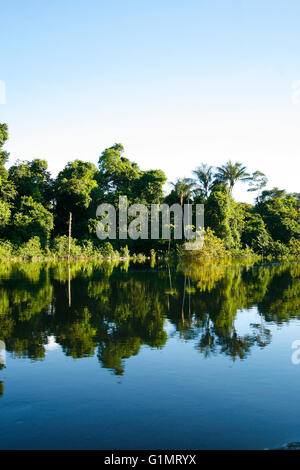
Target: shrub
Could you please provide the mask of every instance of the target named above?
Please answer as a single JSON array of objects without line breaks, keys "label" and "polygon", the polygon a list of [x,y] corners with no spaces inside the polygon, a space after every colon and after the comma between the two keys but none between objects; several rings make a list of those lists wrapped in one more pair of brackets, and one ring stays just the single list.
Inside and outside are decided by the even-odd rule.
[{"label": "shrub", "polygon": [[130,252],[127,245],[126,246],[121,248],[120,251],[120,253],[121,257],[125,258],[129,258],[130,256]]},{"label": "shrub", "polygon": [[294,256],[299,257],[300,255],[300,240],[299,240],[295,238],[291,238],[291,239],[289,243],[289,251],[292,256]]},{"label": "shrub", "polygon": [[[61,257],[68,256],[69,252],[68,251],[69,242],[68,238],[65,234],[64,236],[57,236],[53,241],[53,253],[57,256]],[[77,243],[77,239],[71,237],[70,255],[75,257],[81,255],[81,248]]]},{"label": "shrub", "polygon": [[26,258],[38,257],[42,257],[43,255],[43,251],[41,247],[41,243],[39,237],[35,236],[30,239],[19,248],[19,256]]},{"label": "shrub", "polygon": [[270,245],[269,251],[269,255],[273,258],[287,258],[289,255],[290,254],[288,246],[279,241],[273,241]]},{"label": "shrub", "polygon": [[83,240],[81,246],[81,255],[87,257],[92,257],[96,255],[97,255],[97,251],[95,249],[93,242],[90,240]]},{"label": "shrub", "polygon": [[0,260],[5,259],[11,256],[13,251],[13,246],[11,242],[6,240],[7,241],[0,241]]},{"label": "shrub", "polygon": [[99,250],[99,254],[104,257],[112,257],[114,253],[114,251],[113,247],[110,242],[105,242],[104,244],[100,246]]},{"label": "shrub", "polygon": [[53,228],[53,217],[52,213],[43,207],[43,205],[35,201],[30,197],[24,196],[21,200],[21,206],[19,211],[14,216],[13,220],[15,237],[23,241],[27,241],[32,238],[39,237],[41,244],[45,247],[50,238],[51,231]]},{"label": "shrub", "polygon": [[184,244],[184,249],[180,248],[180,255],[193,256],[208,257],[212,257],[219,258],[224,257],[230,253],[226,250],[224,241],[217,237],[214,233],[214,231],[207,227],[204,234],[204,244],[202,249],[196,250],[186,250]]},{"label": "shrub", "polygon": [[1,200],[0,201],[0,228],[5,227],[9,222],[11,214],[10,205],[8,202]]},{"label": "shrub", "polygon": [[116,250],[115,250],[112,255],[111,257],[114,259],[119,259],[120,257],[120,253]]},{"label": "shrub", "polygon": [[265,256],[269,255],[272,245],[273,241],[271,237],[266,230],[264,230],[256,236],[257,237],[252,240],[251,248],[255,251],[255,253]]}]

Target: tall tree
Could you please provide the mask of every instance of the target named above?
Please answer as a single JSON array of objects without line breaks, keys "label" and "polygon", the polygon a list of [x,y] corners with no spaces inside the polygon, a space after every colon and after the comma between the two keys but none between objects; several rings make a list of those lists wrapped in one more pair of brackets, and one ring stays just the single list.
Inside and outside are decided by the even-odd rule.
[{"label": "tall tree", "polygon": [[163,197],[162,187],[166,181],[166,175],[160,170],[151,170],[143,171],[139,169],[138,165],[123,156],[124,148],[121,144],[116,144],[105,150],[101,155],[99,159],[99,185],[105,188],[104,194],[107,202],[111,202],[117,205],[119,196],[126,195],[129,203],[142,203],[149,205],[152,203],[159,203]]},{"label": "tall tree", "polygon": [[184,199],[190,200],[190,199],[192,195],[192,191],[195,185],[195,182],[190,178],[178,178],[176,181],[171,183],[179,199],[181,207],[182,206],[183,206]]},{"label": "tall tree", "polygon": [[117,203],[119,195],[126,195],[131,202],[133,197],[132,192],[133,187],[132,184],[135,180],[139,179],[141,172],[137,164],[131,161],[123,156],[124,148],[122,145],[117,143],[103,152],[100,157],[98,163],[100,175],[100,182],[106,189],[105,193],[107,202]]},{"label": "tall tree", "polygon": [[16,191],[13,183],[8,180],[8,172],[5,167],[9,157],[9,153],[3,150],[3,147],[8,139],[8,126],[4,123],[0,123],[0,196],[2,200],[7,201],[11,201],[14,197],[16,195]]},{"label": "tall tree", "polygon": [[292,238],[299,240],[300,234],[300,205],[298,200],[291,194],[277,188],[270,190],[264,190],[259,198],[258,196],[254,211],[261,215],[273,240],[288,244]]},{"label": "tall tree", "polygon": [[163,186],[167,179],[163,171],[161,170],[150,170],[146,171],[141,171],[139,177],[133,183],[133,189],[132,196],[134,201],[142,203],[149,206],[152,204],[161,202],[163,198]]},{"label": "tall tree", "polygon": [[214,174],[213,167],[205,164],[203,164],[195,169],[193,172],[197,179],[196,178],[196,183],[205,199],[207,199],[209,195],[209,193],[213,186]]},{"label": "tall tree", "polygon": [[32,197],[34,201],[38,202],[44,205],[45,207],[50,208],[51,190],[51,180],[50,173],[47,171],[48,165],[45,160],[35,159],[31,161],[18,162],[10,167],[9,172],[9,178],[15,185],[18,195],[18,201],[20,204],[22,196]]},{"label": "tall tree", "polygon": [[76,159],[74,162],[69,162],[63,170],[58,175],[54,183],[55,197],[55,228],[57,233],[66,234],[69,218],[70,211],[73,216],[73,232],[75,237],[83,237],[88,235],[88,220],[90,216],[88,209],[92,201],[91,193],[97,186],[96,176],[97,170],[94,164]]},{"label": "tall tree", "polygon": [[3,151],[3,147],[6,142],[8,139],[8,127],[6,123],[0,123],[0,166],[2,167],[7,162],[9,155],[6,151]]},{"label": "tall tree", "polygon": [[220,167],[217,167],[216,180],[222,183],[229,184],[230,190],[230,194],[232,194],[233,186],[239,181],[245,182],[249,181],[250,175],[248,174],[245,166],[238,162],[233,163],[230,159],[226,164]]},{"label": "tall tree", "polygon": [[19,242],[27,241],[34,236],[38,236],[43,247],[45,247],[50,238],[50,235],[53,228],[53,216],[51,212],[44,208],[42,204],[34,201],[32,197],[23,196],[21,200],[21,206],[19,211],[14,215],[13,222],[13,231],[12,238]]},{"label": "tall tree", "polygon": [[267,185],[268,181],[268,180],[265,174],[259,171],[255,171],[252,175],[249,180],[249,184],[250,188],[248,188],[248,192],[251,192],[260,191]]}]

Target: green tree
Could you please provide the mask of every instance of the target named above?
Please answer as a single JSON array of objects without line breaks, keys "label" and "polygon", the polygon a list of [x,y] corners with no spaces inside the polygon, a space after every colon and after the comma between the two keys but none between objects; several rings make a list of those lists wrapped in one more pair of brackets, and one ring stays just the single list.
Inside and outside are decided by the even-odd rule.
[{"label": "green tree", "polygon": [[265,174],[259,171],[255,171],[249,179],[249,183],[250,189],[249,187],[247,191],[250,192],[260,191],[267,185],[268,181],[268,180]]},{"label": "green tree", "polygon": [[192,195],[192,191],[195,185],[194,181],[190,178],[179,178],[175,181],[170,184],[174,187],[174,190],[178,197],[181,206],[183,206],[184,200],[190,201]]},{"label": "green tree", "polygon": [[285,191],[275,188],[271,190],[266,190],[262,192],[261,196],[257,198],[256,204],[254,209],[256,213],[260,214],[265,223],[267,229],[274,241],[278,241],[283,243],[288,244],[292,238],[299,239],[300,233],[300,205],[296,198],[291,194],[286,193]]},{"label": "green tree", "polygon": [[242,244],[244,248],[248,246],[249,247],[259,254],[264,255],[268,255],[269,249],[272,239],[268,232],[264,221],[260,214],[256,213],[251,205],[247,204],[241,204],[242,209],[244,217],[244,222],[241,237]]},{"label": "green tree", "polygon": [[203,164],[195,169],[193,172],[197,179],[196,178],[196,183],[199,188],[202,195],[207,199],[211,190],[212,190],[213,186],[214,174],[213,167],[205,164]]},{"label": "green tree", "polygon": [[131,161],[123,156],[124,148],[121,144],[116,144],[106,150],[100,155],[98,166],[99,164],[100,179],[99,183],[105,186],[105,197],[108,202],[117,203],[120,195],[126,195],[131,203],[133,196],[133,182],[139,179],[141,172],[136,163]]},{"label": "green tree", "polygon": [[64,235],[67,231],[67,225],[69,218],[69,213],[73,213],[73,218],[72,233],[79,238],[88,235],[88,221],[91,215],[88,210],[92,201],[92,191],[97,188],[97,183],[96,178],[97,168],[92,163],[76,160],[73,162],[69,162],[65,168],[59,173],[54,183],[55,197],[55,232]]},{"label": "green tree", "polygon": [[51,192],[51,180],[50,173],[47,171],[48,165],[45,160],[35,159],[32,161],[18,162],[10,167],[9,172],[9,179],[13,182],[18,194],[18,201],[21,202],[21,198],[24,196],[32,197],[33,200],[42,204],[49,209],[50,208]]},{"label": "green tree", "polygon": [[0,234],[4,227],[7,226],[10,220],[11,212],[11,203],[10,205],[7,201],[1,200],[0,201]]},{"label": "green tree", "polygon": [[149,206],[152,204],[159,203],[163,200],[163,186],[167,179],[163,171],[161,170],[149,170],[140,172],[139,178],[134,181],[132,198],[136,202],[144,203]]},{"label": "green tree", "polygon": [[43,248],[46,246],[50,238],[50,235],[53,228],[53,216],[42,204],[35,201],[30,197],[24,196],[21,200],[20,210],[13,216],[12,238],[20,242],[26,242],[31,238],[35,236],[39,236]]},{"label": "green tree", "polygon": [[206,226],[210,227],[214,231],[216,236],[224,240],[229,240],[231,236],[229,221],[230,217],[230,197],[227,191],[213,191],[209,197],[205,206],[205,220]]},{"label": "green tree", "polygon": [[245,182],[249,181],[249,174],[248,174],[245,166],[238,162],[233,163],[230,159],[226,164],[220,167],[217,167],[217,172],[215,176],[218,181],[225,184],[229,184],[230,190],[230,194],[232,194],[233,186],[239,181]]},{"label": "green tree", "polygon": [[8,161],[9,153],[3,150],[4,145],[8,139],[8,128],[7,124],[0,124],[0,198],[5,201],[10,201],[16,196],[16,191],[14,185],[8,178],[8,172],[5,167],[5,165]]},{"label": "green tree", "polygon": [[138,165],[123,156],[124,148],[121,144],[117,144],[105,150],[101,155],[99,159],[99,174],[98,178],[99,186],[104,188],[102,193],[106,202],[110,202],[117,205],[119,196],[126,195],[129,203],[143,203],[147,205],[154,203],[159,203],[163,197],[162,187],[166,181],[166,175],[160,170],[151,170],[143,171],[139,169]]},{"label": "green tree", "polygon": [[209,197],[205,206],[205,222],[206,226],[211,228],[215,232],[216,236],[223,240],[227,249],[240,249],[241,235],[243,225],[243,212],[240,204],[236,203],[231,196],[227,188],[223,188],[215,187]]}]

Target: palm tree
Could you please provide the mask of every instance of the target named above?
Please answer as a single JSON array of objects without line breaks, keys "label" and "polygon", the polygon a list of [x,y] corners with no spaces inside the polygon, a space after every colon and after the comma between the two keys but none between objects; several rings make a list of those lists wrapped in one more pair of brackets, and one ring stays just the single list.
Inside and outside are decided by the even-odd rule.
[{"label": "palm tree", "polygon": [[[173,186],[176,193],[179,198],[181,207],[183,207],[184,198],[189,200],[188,201],[188,205],[190,204],[190,200],[195,184],[193,179],[189,178],[178,178],[175,183],[171,183]],[[186,238],[185,226],[184,229],[184,238]],[[184,223],[184,218],[183,221]]]},{"label": "palm tree", "polygon": [[259,171],[255,171],[249,180],[249,184],[250,188],[249,187],[248,192],[260,191],[267,185],[268,181],[268,180],[265,174]]},{"label": "palm tree", "polygon": [[197,180],[196,180],[201,192],[207,200],[209,193],[209,191],[212,189],[214,176],[213,173],[213,168],[214,167],[203,164],[195,169],[193,173],[197,178]]},{"label": "palm tree", "polygon": [[232,194],[233,187],[237,181],[247,182],[251,179],[250,175],[247,173],[246,168],[242,164],[238,162],[234,163],[229,160],[226,164],[220,167],[217,167],[217,172],[215,176],[217,180],[221,183],[229,184],[230,188],[230,194]]},{"label": "palm tree", "polygon": [[190,199],[191,197],[192,191],[195,184],[193,180],[190,178],[178,178],[175,183],[171,183],[172,187],[173,186],[176,193],[179,198],[181,206],[183,206],[184,197],[185,198]]}]

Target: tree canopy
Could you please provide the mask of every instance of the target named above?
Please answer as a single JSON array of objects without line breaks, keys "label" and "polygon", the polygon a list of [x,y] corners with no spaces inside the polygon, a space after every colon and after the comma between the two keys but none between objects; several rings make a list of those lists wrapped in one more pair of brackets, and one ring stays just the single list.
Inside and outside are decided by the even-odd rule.
[{"label": "tree canopy", "polygon": [[[66,252],[69,219],[72,212],[72,239],[70,245],[71,253],[76,257],[80,252],[90,257],[96,249],[108,255],[117,250],[124,252],[149,253],[152,249],[164,253],[177,252],[178,246],[183,244],[185,240],[174,240],[173,232],[170,240],[116,240],[109,243],[100,241],[96,236],[96,211],[99,204],[110,203],[118,208],[119,196],[126,196],[129,204],[143,204],[150,210],[152,204],[190,204],[194,216],[197,202],[204,204],[207,240],[212,240],[212,234],[218,241],[215,246],[223,246],[229,253],[238,255],[244,252],[273,257],[299,256],[300,242],[299,193],[288,193],[280,188],[266,189],[267,176],[258,170],[250,174],[242,163],[229,161],[221,166],[215,167],[202,163],[192,172],[196,179],[181,177],[171,183],[172,189],[167,193],[163,191],[167,178],[161,169],[140,169],[137,163],[126,157],[123,144],[117,143],[101,152],[97,165],[78,159],[68,163],[55,178],[51,178],[46,160],[36,158],[31,161],[18,161],[7,169],[9,154],[4,148],[8,139],[8,126],[0,123],[0,253],[17,252],[20,246],[25,244],[19,253],[33,253],[36,246],[38,253],[51,249],[61,254]],[[240,181],[248,185],[248,190],[258,192],[254,204],[237,203],[233,197],[233,187]],[[169,222],[172,229],[173,218]],[[208,243],[207,253],[211,251]]]}]

